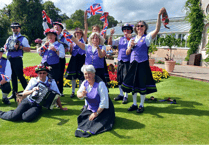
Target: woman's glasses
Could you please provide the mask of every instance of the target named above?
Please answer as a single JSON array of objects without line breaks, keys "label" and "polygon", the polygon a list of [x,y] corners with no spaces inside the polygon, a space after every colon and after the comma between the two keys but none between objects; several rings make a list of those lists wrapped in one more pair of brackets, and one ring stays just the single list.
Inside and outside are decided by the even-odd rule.
[{"label": "woman's glasses", "polygon": [[138,25],[135,27],[141,27],[141,28],[145,26],[143,25]]}]

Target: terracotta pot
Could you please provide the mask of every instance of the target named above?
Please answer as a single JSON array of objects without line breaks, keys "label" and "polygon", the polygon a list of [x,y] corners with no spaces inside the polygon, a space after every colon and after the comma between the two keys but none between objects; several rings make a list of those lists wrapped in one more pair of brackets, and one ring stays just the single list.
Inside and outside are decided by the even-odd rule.
[{"label": "terracotta pot", "polygon": [[165,70],[168,72],[173,72],[175,65],[176,61],[165,61]]},{"label": "terracotta pot", "polygon": [[149,64],[150,66],[154,66],[155,60],[156,59],[149,59]]}]

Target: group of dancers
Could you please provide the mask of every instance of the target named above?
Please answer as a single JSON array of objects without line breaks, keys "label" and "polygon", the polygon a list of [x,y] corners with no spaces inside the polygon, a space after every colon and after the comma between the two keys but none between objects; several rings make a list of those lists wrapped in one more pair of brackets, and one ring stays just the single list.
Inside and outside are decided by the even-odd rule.
[{"label": "group of dancers", "polygon": [[[41,47],[37,49],[37,52],[42,58],[41,64],[37,66],[36,71],[38,77],[30,80],[28,85],[23,76],[23,64],[22,59],[23,55],[23,51],[30,51],[30,46],[27,39],[20,34],[21,25],[18,23],[12,23],[11,28],[13,32],[13,36],[9,37],[4,48],[0,50],[0,71],[7,79],[6,81],[4,76],[0,82],[3,96],[2,101],[6,104],[10,104],[9,99],[14,98],[16,101],[17,86],[17,77],[19,78],[24,90],[21,98],[17,98],[19,104],[17,109],[6,112],[0,111],[0,118],[13,121],[19,120],[30,121],[34,120],[40,114],[42,106],[32,99],[30,96],[34,91],[39,90],[38,84],[42,83],[50,89],[63,96],[63,75],[66,79],[70,79],[72,83],[72,92],[71,97],[75,97],[75,91],[76,81],[78,78],[80,87],[77,93],[77,98],[85,100],[85,104],[81,114],[78,117],[78,127],[75,133],[75,136],[80,137],[86,137],[112,129],[114,123],[115,113],[113,104],[108,94],[108,88],[107,86],[108,80],[106,76],[107,68],[105,57],[106,55],[106,48],[104,44],[105,39],[100,34],[100,27],[96,25],[92,27],[92,32],[87,40],[87,32],[88,28],[87,19],[87,12],[84,13],[85,32],[78,28],[73,35],[65,30],[63,24],[59,22],[53,22],[53,28],[50,29],[47,24],[45,18],[43,20],[44,33],[46,36],[46,41]],[[124,24],[121,29],[124,34],[124,36],[112,41],[112,36],[114,33],[114,28],[110,32],[110,36],[107,43],[113,46],[117,46],[118,50],[118,59],[117,78],[119,86],[120,94],[114,98],[115,101],[122,100],[123,105],[128,103],[128,93],[132,92],[133,104],[127,111],[136,111],[138,114],[144,112],[144,103],[146,95],[157,91],[151,72],[148,59],[148,49],[152,41],[159,32],[161,24],[161,16],[165,10],[163,7],[158,14],[158,17],[155,30],[147,34],[148,25],[143,21],[137,22],[134,27],[130,24]],[[70,51],[71,57],[65,75],[64,73],[66,60],[65,59],[65,52]],[[7,95],[10,93],[11,89],[9,82],[12,76],[13,94],[8,100]],[[67,110],[67,108],[63,108],[61,104],[60,98],[57,98],[57,104],[61,110]],[[141,102],[139,106],[137,104],[137,93],[140,93]],[[1,57],[5,49],[7,52],[7,59]],[[132,37],[133,30],[137,36]]]}]

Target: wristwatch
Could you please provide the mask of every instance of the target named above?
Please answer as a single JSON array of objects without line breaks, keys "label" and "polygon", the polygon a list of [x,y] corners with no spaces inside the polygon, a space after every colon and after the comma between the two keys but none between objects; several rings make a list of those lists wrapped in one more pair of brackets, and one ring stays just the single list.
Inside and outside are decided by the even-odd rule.
[{"label": "wristwatch", "polygon": [[98,114],[100,113],[96,112],[97,115],[100,115]]}]

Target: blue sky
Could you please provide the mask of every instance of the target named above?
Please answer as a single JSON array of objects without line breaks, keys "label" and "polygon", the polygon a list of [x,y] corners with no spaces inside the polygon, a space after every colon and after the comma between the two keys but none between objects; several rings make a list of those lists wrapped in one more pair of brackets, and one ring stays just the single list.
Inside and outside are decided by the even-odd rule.
[{"label": "blue sky", "polygon": [[[54,2],[55,6],[61,9],[62,13],[66,13],[69,17],[78,9],[85,10],[92,4],[95,3],[100,3],[102,6],[104,11],[109,12],[109,15],[113,16],[116,20],[120,21],[121,19],[123,22],[136,21],[141,20],[156,19],[160,8],[165,7],[167,10],[169,17],[178,17],[185,16],[184,6],[186,1],[187,0],[50,0]],[[12,0],[0,0],[0,9],[4,7],[6,3],[7,4],[8,4],[12,2]],[[44,3],[47,0],[43,0]]]}]

